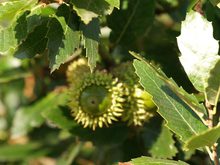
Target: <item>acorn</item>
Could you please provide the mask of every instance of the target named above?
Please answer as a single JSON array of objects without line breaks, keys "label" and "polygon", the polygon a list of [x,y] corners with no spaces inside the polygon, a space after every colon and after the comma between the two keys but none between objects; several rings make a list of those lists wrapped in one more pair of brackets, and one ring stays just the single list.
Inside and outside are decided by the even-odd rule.
[{"label": "acorn", "polygon": [[[94,130],[98,127],[102,128],[104,126],[108,126],[114,122],[112,121],[117,121],[120,116],[122,116],[123,110],[123,104],[126,100],[122,97],[124,88],[122,83],[119,83],[117,79],[113,79],[112,75],[109,74],[103,71],[95,71],[94,73],[88,72],[83,69],[79,65],[76,67],[70,67],[71,69],[67,71],[67,76],[72,76],[68,78],[70,87],[69,92],[69,106],[71,110],[73,116],[75,120],[85,128],[88,127],[92,128]],[[72,66],[76,66],[76,64],[72,64]]]},{"label": "acorn", "polygon": [[113,69],[112,74],[116,77],[118,77],[120,81],[124,83],[127,90],[128,91],[123,93],[128,93],[123,97],[126,98],[126,102],[124,105],[124,112],[122,118],[122,120],[128,122],[128,125],[142,126],[144,122],[148,121],[150,118],[154,116],[157,108],[155,104],[154,104],[152,100],[152,96],[141,87],[139,83],[139,79],[137,75],[136,76],[135,71],[131,62],[126,62],[121,64],[117,67]]}]

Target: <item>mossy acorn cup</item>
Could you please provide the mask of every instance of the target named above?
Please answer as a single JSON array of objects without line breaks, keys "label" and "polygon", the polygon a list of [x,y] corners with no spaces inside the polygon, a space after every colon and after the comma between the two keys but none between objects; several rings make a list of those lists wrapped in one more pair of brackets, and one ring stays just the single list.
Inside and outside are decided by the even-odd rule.
[{"label": "mossy acorn cup", "polygon": [[82,67],[89,67],[86,65],[81,66],[76,64],[79,61],[76,61],[71,65],[78,66],[74,68],[70,66],[71,69],[67,71],[67,74],[69,82],[70,89],[69,90],[69,106],[71,109],[72,114],[76,121],[84,127],[89,127],[94,130],[98,127],[108,126],[114,122],[112,121],[117,121],[120,116],[122,116],[123,111],[122,107],[125,100],[122,96],[123,96],[123,92],[124,88],[122,83],[120,83],[109,74],[103,71],[96,71],[92,73],[84,68]]}]

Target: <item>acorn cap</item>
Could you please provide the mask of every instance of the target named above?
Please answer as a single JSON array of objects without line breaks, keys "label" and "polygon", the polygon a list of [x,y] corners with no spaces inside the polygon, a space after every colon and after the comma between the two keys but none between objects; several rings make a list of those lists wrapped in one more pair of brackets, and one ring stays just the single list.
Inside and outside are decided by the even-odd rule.
[{"label": "acorn cap", "polygon": [[131,88],[130,89],[130,96],[127,97],[127,101],[128,103],[126,109],[123,114],[122,120],[128,122],[128,125],[142,126],[144,122],[148,121],[149,119],[155,115],[157,107],[155,105],[152,100],[152,96],[141,88],[138,84]]},{"label": "acorn cap", "polygon": [[90,70],[90,69],[87,63],[87,60],[85,58],[81,58],[77,60],[72,62],[68,67],[66,74],[67,78],[67,81],[70,83],[74,83],[74,81],[77,81],[79,76],[82,76],[82,74],[86,74],[91,71]]},{"label": "acorn cap", "polygon": [[[120,116],[122,116],[123,111],[122,106],[123,102],[125,101],[123,97],[123,85],[116,80],[118,79],[113,79],[111,75],[100,71],[96,71],[93,73],[88,72],[79,76],[77,81],[70,81],[70,85],[69,96],[70,100],[69,102],[69,106],[71,109],[72,114],[76,121],[85,127],[89,127],[94,130],[98,127],[109,126],[107,125],[112,124],[113,121],[117,121]],[[77,70],[78,74],[80,72]]]},{"label": "acorn cap", "polygon": [[132,62],[126,62],[121,64],[117,67],[112,70],[113,75],[118,77],[121,82],[123,82],[127,92],[123,92],[127,94],[123,97],[126,99],[126,103],[124,105],[124,112],[122,118],[123,121],[127,121],[129,125],[142,126],[144,122],[148,121],[150,118],[154,116],[157,108],[155,104],[154,104],[152,100],[152,96],[142,88],[139,84],[139,79],[137,75],[135,74],[135,70],[132,64]]}]

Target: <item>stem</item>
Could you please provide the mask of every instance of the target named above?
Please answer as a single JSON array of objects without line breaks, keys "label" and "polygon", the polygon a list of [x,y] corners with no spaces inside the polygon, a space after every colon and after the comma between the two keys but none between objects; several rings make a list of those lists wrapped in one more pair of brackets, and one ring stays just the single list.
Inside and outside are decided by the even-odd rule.
[{"label": "stem", "polygon": [[[213,106],[208,103],[208,101],[206,101],[206,105],[209,115],[209,128],[213,128],[215,126],[214,123],[214,115],[213,110],[214,112],[217,105]],[[214,165],[220,165],[217,152],[217,143],[216,143],[211,147],[212,149],[212,153],[210,157],[214,163]]]},{"label": "stem", "polygon": [[67,165],[71,165],[73,161],[76,157],[80,150],[83,144],[82,142],[78,142],[78,144],[72,146],[70,150],[70,152],[67,158]]},{"label": "stem", "polygon": [[217,153],[217,144],[214,144],[212,147],[213,153],[212,151],[214,163],[215,165],[219,165],[219,161]]}]

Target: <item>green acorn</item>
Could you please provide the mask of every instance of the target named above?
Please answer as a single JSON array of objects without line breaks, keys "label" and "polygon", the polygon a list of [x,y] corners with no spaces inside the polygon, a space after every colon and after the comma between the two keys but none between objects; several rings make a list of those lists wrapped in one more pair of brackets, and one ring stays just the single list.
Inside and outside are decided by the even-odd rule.
[{"label": "green acorn", "polygon": [[126,104],[124,104],[124,112],[122,118],[123,121],[127,121],[129,125],[142,126],[144,122],[148,121],[150,118],[154,116],[156,111],[156,107],[152,100],[152,96],[142,88],[139,84],[137,74],[136,76],[135,71],[131,62],[126,62],[121,64],[112,71],[113,75],[119,78],[119,80],[125,84],[127,91],[127,95],[125,96],[126,100]]},{"label": "green acorn", "polygon": [[124,88],[122,83],[118,83],[117,79],[113,79],[111,75],[106,73],[107,72],[96,71],[93,73],[89,72],[79,73],[83,70],[78,70],[76,66],[73,74],[70,74],[70,72],[73,72],[69,70],[67,75],[74,75],[76,71],[78,76],[76,80],[72,81],[72,78],[69,78],[70,81],[69,99],[70,97],[69,106],[71,109],[72,114],[76,121],[85,127],[89,127],[94,130],[98,127],[109,126],[113,121],[117,121],[120,116],[122,116],[123,111],[122,106],[124,102],[123,93]]}]

